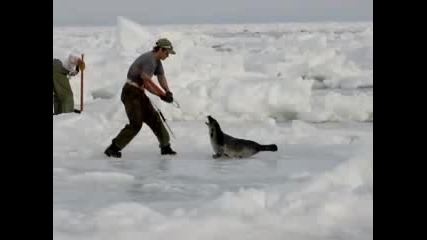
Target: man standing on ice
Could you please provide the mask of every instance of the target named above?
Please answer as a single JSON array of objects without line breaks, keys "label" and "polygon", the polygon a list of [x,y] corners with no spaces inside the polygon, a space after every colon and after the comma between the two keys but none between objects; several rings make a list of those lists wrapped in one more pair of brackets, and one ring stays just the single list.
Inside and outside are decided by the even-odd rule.
[{"label": "man standing on ice", "polygon": [[[156,136],[158,140],[162,156],[167,154],[174,155],[177,153],[170,148],[170,137],[158,113],[153,107],[145,93],[145,89],[151,93],[158,96],[164,101],[168,103],[173,103],[173,95],[169,89],[161,60],[162,61],[168,58],[169,54],[176,54],[170,41],[165,38],[161,38],[156,43],[152,50],[144,53],[137,58],[130,67],[127,74],[127,80],[122,89],[121,96],[121,100],[124,106],[129,122],[122,129],[117,136],[113,139],[111,144],[104,152],[107,156],[121,158],[121,150],[127,146],[138,133],[142,127],[143,121],[147,124]],[[152,78],[153,74],[156,75],[159,82],[165,93],[153,83]]]},{"label": "man standing on ice", "polygon": [[73,92],[69,80],[69,78],[74,76],[78,74],[80,69],[82,72],[85,68],[85,62],[80,58],[71,54],[63,60],[53,58],[53,82],[54,104],[54,115],[65,113],[74,112],[78,113],[78,110],[74,110],[74,103]]}]

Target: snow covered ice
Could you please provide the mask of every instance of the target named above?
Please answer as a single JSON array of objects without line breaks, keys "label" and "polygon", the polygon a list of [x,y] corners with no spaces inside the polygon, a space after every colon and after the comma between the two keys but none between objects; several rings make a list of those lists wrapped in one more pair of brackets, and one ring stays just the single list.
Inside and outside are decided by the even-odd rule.
[{"label": "snow covered ice", "polygon": [[[53,240],[77,239],[127,240],[140,239],[160,240],[225,239],[290,239],[295,240],[326,239],[373,239],[373,23],[314,23],[183,25],[145,26],[120,17],[114,27],[53,27],[53,57],[63,57],[70,53],[85,54],[86,67],[84,92],[85,106],[83,114],[64,114],[53,116]],[[158,37],[168,37],[178,52],[163,62],[170,88],[182,108],[178,109],[152,95],[148,95],[164,114],[176,138],[171,137],[172,148],[179,153],[175,156],[160,156],[157,140],[145,123],[139,134],[123,151],[121,160],[106,157],[103,152],[112,139],[128,121],[120,99],[120,90],[124,83],[128,66],[139,53],[149,50]],[[249,159],[233,160],[212,159],[213,152],[205,123],[207,114],[218,120],[224,131],[234,136],[278,145],[279,152],[262,152]],[[77,109],[80,103],[80,75],[71,79]]]}]

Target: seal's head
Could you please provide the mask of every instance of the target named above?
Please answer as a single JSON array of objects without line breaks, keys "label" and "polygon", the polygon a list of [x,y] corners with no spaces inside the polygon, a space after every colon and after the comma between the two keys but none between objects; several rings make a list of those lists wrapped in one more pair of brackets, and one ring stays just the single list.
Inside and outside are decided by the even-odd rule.
[{"label": "seal's head", "polygon": [[211,134],[216,130],[219,130],[220,128],[219,124],[213,117],[209,115],[208,117],[207,115],[208,122],[205,122],[205,123],[208,127]]},{"label": "seal's head", "polygon": [[207,116],[208,122],[205,122],[206,125],[209,126],[215,125],[219,123],[211,116],[209,115]]}]

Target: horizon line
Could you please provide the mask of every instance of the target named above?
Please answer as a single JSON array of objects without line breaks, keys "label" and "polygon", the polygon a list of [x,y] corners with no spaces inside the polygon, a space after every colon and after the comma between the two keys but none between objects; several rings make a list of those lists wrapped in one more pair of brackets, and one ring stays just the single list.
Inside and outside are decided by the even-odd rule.
[{"label": "horizon line", "polygon": [[[174,22],[169,23],[141,22],[133,20],[132,18],[124,17],[125,18],[141,25],[159,26],[174,25],[237,25],[248,24],[253,25],[257,24],[261,25],[266,24],[311,24],[322,23],[326,24],[343,23],[373,23],[373,20],[273,20],[259,21],[255,20],[253,21],[239,21],[217,22],[184,22],[180,23]],[[53,24],[53,27],[109,27],[116,26],[118,21],[114,23],[61,23]]]}]

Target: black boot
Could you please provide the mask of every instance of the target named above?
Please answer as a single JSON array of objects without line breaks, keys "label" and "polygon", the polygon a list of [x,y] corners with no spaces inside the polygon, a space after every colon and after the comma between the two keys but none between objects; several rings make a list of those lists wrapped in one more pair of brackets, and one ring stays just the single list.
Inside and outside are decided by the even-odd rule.
[{"label": "black boot", "polygon": [[117,146],[114,142],[103,152],[109,157],[121,158],[122,155],[120,151],[119,147],[117,147]]},{"label": "black boot", "polygon": [[161,148],[161,155],[174,155],[177,153],[171,149],[170,145],[162,147]]}]

